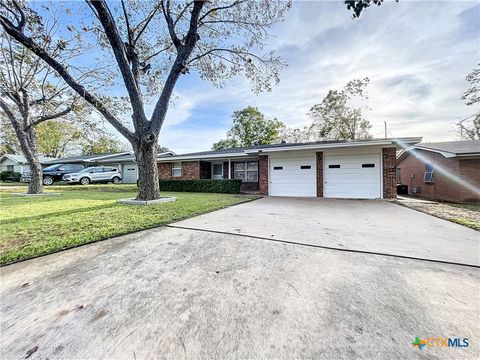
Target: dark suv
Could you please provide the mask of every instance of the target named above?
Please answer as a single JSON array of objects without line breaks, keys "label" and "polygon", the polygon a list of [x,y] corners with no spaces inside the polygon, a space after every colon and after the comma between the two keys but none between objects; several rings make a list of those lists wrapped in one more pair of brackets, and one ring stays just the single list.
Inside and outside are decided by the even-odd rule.
[{"label": "dark suv", "polygon": [[84,166],[80,164],[55,164],[43,169],[43,185],[52,185],[56,181],[62,181],[63,175],[71,173],[79,172],[79,171],[83,170]]}]

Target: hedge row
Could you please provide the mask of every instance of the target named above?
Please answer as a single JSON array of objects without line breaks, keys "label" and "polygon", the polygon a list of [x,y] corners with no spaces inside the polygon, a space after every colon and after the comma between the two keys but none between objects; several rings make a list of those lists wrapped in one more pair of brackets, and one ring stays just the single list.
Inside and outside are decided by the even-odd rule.
[{"label": "hedge row", "polygon": [[160,180],[160,191],[190,192],[219,193],[226,193],[235,194],[240,192],[241,180],[223,180],[201,179],[196,180]]},{"label": "hedge row", "polygon": [[0,172],[0,180],[6,182],[19,182],[21,177],[21,173],[12,171],[4,171]]}]

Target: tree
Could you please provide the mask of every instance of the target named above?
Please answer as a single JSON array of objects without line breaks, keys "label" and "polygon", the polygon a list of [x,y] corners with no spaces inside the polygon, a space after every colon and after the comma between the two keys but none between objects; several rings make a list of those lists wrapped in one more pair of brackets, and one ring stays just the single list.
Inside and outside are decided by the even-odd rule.
[{"label": "tree", "polygon": [[327,95],[320,104],[314,105],[310,110],[309,114],[313,121],[311,125],[308,129],[308,137],[313,140],[347,140],[366,139],[371,138],[369,131],[371,125],[369,121],[363,118],[362,111],[366,106],[355,107],[352,103],[353,98],[357,97],[364,101],[368,98],[366,94],[365,89],[369,82],[368,77],[361,80],[350,80],[342,90],[330,90]]},{"label": "tree", "polygon": [[125,147],[115,139],[109,136],[102,135],[97,139],[93,141],[86,143],[82,146],[82,155],[96,154],[111,153],[116,153],[126,151]]},{"label": "tree", "polygon": [[457,125],[459,129],[460,137],[463,140],[480,140],[480,70],[480,62],[475,69],[466,76],[466,80],[471,84],[470,88],[462,95],[461,99],[464,100],[467,106],[477,106],[477,110],[476,114],[474,114],[458,122]]},{"label": "tree", "polygon": [[248,107],[239,111],[235,111],[232,116],[233,120],[233,126],[227,133],[227,139],[218,142],[212,145],[212,149],[217,150],[232,147],[245,147],[252,146],[256,144],[262,145],[275,143],[281,141],[281,135],[285,128],[285,125],[280,121],[276,119],[268,119],[255,107],[248,106]]},{"label": "tree", "polygon": [[[18,140],[20,150],[27,160],[31,170],[31,179],[27,193],[36,194],[43,192],[42,175],[42,168],[38,159],[37,148],[37,136],[36,127],[46,121],[66,117],[76,112],[80,107],[77,102],[78,98],[65,84],[53,75],[52,69],[26,48],[13,41],[2,32],[2,36],[0,40],[0,103],[1,117],[8,119]],[[26,7],[13,3],[8,2],[1,5],[6,6],[11,5],[22,14],[18,19],[20,28],[28,30],[42,48],[65,59],[71,59],[77,55],[76,50],[70,51],[65,49],[62,40],[54,40],[55,24],[47,28],[40,24],[36,15]],[[28,17],[29,23],[25,23]]]},{"label": "tree", "polygon": [[65,156],[66,152],[73,153],[80,144],[80,142],[86,140],[85,132],[80,127],[73,123],[61,120],[51,120],[37,125],[37,143],[38,153],[48,157],[58,158]]},{"label": "tree", "polygon": [[3,116],[5,114],[0,113],[0,155],[7,154],[19,154],[21,151],[19,147],[19,143],[14,130],[11,125],[10,121],[7,117]]},{"label": "tree", "polygon": [[[202,79],[210,81],[217,86],[223,86],[226,80],[242,73],[250,80],[255,91],[270,90],[272,85],[279,81],[279,69],[284,65],[274,52],[259,53],[267,44],[269,27],[281,21],[291,2],[265,0],[252,2],[243,0],[172,2],[168,0],[145,2],[133,0],[110,6],[104,1],[86,0],[87,7],[96,20],[81,27],[90,36],[84,36],[82,41],[87,41],[95,35],[105,57],[104,64],[116,64],[118,72],[103,80],[98,78],[97,86],[93,90],[80,77],[89,70],[79,69],[41,44],[26,25],[30,18],[16,0],[4,4],[0,22],[6,33],[43,60],[80,96],[92,106],[131,143],[139,166],[139,190],[138,199],[147,200],[157,199],[160,195],[156,159],[157,142],[177,80],[191,71],[197,71]],[[121,85],[128,97],[133,128],[126,126],[114,111],[103,101],[99,91],[113,81]],[[148,100],[154,103],[153,112],[149,118],[145,111],[145,105]],[[69,44],[80,45],[78,39]],[[55,35],[61,39],[62,31]]]}]

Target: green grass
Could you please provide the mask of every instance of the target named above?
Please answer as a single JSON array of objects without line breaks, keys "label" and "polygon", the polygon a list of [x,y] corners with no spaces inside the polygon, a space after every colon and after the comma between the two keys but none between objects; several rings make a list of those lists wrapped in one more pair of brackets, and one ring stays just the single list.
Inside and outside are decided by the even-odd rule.
[{"label": "green grass", "polygon": [[449,220],[458,224],[466,226],[476,230],[479,230],[480,232],[480,223],[466,219],[462,218],[449,218]]},{"label": "green grass", "polygon": [[178,201],[146,206],[123,205],[116,203],[117,199],[136,197],[136,185],[93,185],[89,186],[49,186],[46,191],[61,191],[63,195],[48,197],[15,197],[8,193],[20,190],[14,188],[2,189],[0,193],[0,265],[22,260],[103,239],[162,225],[257,198],[256,196],[198,193],[177,193],[163,192],[162,196],[176,196]]}]

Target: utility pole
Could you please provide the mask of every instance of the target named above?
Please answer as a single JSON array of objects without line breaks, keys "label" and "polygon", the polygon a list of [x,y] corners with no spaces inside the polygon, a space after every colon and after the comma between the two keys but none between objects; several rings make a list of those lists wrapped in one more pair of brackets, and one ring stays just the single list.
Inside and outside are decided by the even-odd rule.
[{"label": "utility pole", "polygon": [[387,137],[387,123],[388,122],[384,121],[385,136],[385,140]]}]

